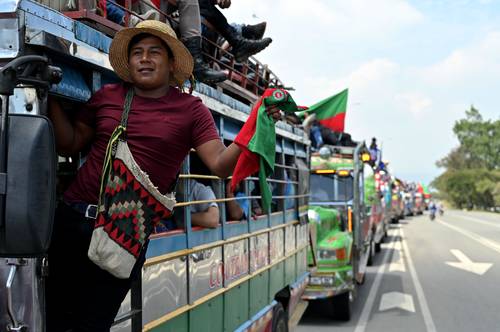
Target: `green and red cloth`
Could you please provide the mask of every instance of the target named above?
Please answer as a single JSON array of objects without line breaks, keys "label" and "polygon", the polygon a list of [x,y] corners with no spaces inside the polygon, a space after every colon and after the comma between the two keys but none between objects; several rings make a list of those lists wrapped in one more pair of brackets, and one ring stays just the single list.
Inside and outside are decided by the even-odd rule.
[{"label": "green and red cloth", "polygon": [[249,117],[237,136],[234,141],[241,148],[241,153],[232,176],[231,186],[231,190],[234,191],[237,184],[245,178],[258,171],[260,188],[262,199],[262,207],[265,212],[269,211],[272,197],[266,178],[274,171],[276,141],[275,124],[271,116],[267,114],[266,109],[274,105],[279,109],[286,112],[297,112],[297,106],[290,95],[286,90],[277,88],[270,88],[265,90],[262,96],[253,107]]},{"label": "green and red cloth", "polygon": [[[313,105],[307,109],[307,113],[312,114],[316,114],[316,118],[322,125],[331,129],[336,132],[344,132],[344,127],[346,112],[348,96],[348,88],[339,93],[323,100]],[[304,112],[299,113],[303,114]]]}]

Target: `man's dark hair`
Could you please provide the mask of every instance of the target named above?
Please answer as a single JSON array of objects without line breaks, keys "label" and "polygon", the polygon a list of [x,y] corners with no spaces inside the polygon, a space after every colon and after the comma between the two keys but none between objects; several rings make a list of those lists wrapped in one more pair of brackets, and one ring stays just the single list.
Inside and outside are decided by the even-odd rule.
[{"label": "man's dark hair", "polygon": [[[133,37],[130,41],[128,45],[127,57],[128,56],[130,56],[130,52],[133,46],[138,43],[142,40],[149,37],[155,37],[157,36],[150,34],[146,33],[142,33]],[[162,38],[157,37],[161,42],[162,46],[166,49],[169,57],[169,59],[174,59],[173,54],[171,50]]]}]

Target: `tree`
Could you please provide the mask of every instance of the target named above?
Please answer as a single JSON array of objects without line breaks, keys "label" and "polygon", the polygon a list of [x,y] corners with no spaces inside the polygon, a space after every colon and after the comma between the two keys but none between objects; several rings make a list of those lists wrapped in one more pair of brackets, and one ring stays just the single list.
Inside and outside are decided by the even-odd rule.
[{"label": "tree", "polygon": [[500,120],[492,121],[484,121],[481,115],[477,109],[471,106],[470,110],[466,111],[466,118],[460,120],[455,123],[453,130],[459,141],[460,145],[459,149],[464,153],[467,160],[474,163],[475,167],[484,167],[491,170],[500,168]]},{"label": "tree", "polygon": [[465,112],[466,117],[455,122],[453,130],[459,141],[459,146],[450,151],[448,155],[436,162],[437,167],[445,168],[445,172],[433,181],[432,185],[439,190],[441,195],[455,206],[462,208],[481,208],[486,209],[500,206],[500,119],[495,121],[484,120],[477,108],[472,107]]}]

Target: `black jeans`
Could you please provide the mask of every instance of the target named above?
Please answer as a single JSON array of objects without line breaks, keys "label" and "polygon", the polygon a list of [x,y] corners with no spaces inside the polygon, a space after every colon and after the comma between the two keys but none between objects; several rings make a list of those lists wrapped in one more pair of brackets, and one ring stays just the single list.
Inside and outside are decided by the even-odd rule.
[{"label": "black jeans", "polygon": [[54,231],[49,252],[49,274],[46,291],[47,301],[47,332],[105,332],[109,331],[122,302],[131,286],[132,281],[136,278],[141,277],[141,269],[145,259],[146,245],[143,249],[129,279],[119,279],[95,265],[87,256],[89,246],[94,225],[94,220],[88,219],[62,202],[56,211]]},{"label": "black jeans", "polygon": [[214,26],[221,35],[229,41],[236,31],[228,22],[226,18],[222,12],[216,7],[212,0],[198,0],[200,12],[200,15],[205,18],[208,22]]}]

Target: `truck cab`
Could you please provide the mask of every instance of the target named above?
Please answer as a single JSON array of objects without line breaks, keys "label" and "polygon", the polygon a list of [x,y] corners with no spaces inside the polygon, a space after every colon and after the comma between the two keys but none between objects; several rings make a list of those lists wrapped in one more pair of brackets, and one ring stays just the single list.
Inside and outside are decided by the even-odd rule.
[{"label": "truck cab", "polygon": [[327,313],[340,320],[349,320],[351,316],[351,300],[355,298],[356,292],[356,284],[363,284],[366,268],[372,259],[374,253],[373,230],[373,219],[370,213],[372,207],[367,205],[365,197],[365,175],[371,167],[362,162],[369,159],[369,154],[363,141],[354,147],[348,146],[323,146],[318,153],[313,153],[311,157],[311,167],[309,211],[310,230],[312,243],[308,256],[308,261],[311,275],[303,299],[320,301],[333,310]]}]

